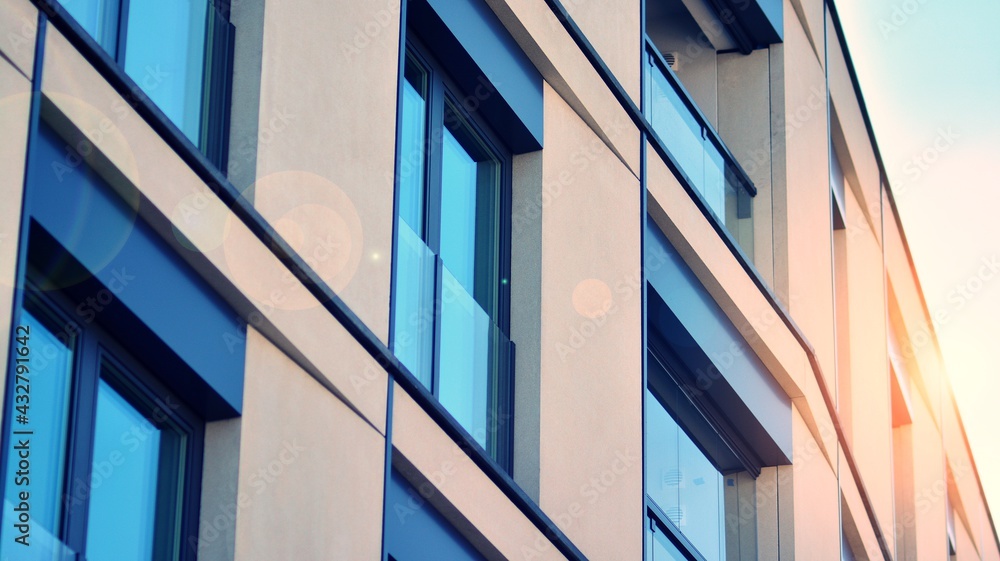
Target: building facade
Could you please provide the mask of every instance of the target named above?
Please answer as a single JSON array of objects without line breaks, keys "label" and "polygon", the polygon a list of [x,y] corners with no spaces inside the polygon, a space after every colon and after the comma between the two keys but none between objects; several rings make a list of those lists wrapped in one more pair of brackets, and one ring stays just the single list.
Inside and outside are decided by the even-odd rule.
[{"label": "building facade", "polygon": [[4,328],[0,467],[3,495],[0,559],[25,560],[681,560],[1000,560],[1000,548],[832,0],[0,0],[0,162],[0,307]]}]

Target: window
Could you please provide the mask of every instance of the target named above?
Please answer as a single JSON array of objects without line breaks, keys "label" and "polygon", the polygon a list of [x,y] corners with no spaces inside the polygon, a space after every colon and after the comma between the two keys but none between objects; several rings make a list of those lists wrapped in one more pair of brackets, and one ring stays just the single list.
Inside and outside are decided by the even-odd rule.
[{"label": "window", "polygon": [[666,366],[659,362],[655,354],[649,354],[650,376],[658,378],[645,392],[646,442],[645,468],[648,522],[647,529],[647,561],[702,559],[709,561],[756,560],[756,506],[754,478],[746,471],[719,470],[704,444],[693,438],[678,419],[671,407],[687,399],[680,387],[664,379]]},{"label": "window", "polygon": [[227,123],[229,77],[231,65],[233,30],[225,15],[228,8],[217,0],[63,0],[63,6],[174,124],[217,165],[223,169]]},{"label": "window", "polygon": [[435,62],[412,41],[406,49],[399,132],[393,345],[395,354],[493,458],[506,468],[508,460],[505,414],[508,408],[512,346],[509,340],[508,300],[509,240],[510,154],[482,122],[465,110],[458,91]]},{"label": "window", "polygon": [[[180,561],[194,558],[191,548],[184,547],[186,536],[196,535],[204,424],[142,365],[101,329],[78,314],[72,318],[66,310],[78,310],[65,294],[40,290],[31,281],[16,325],[15,355],[26,359],[17,363],[8,380],[5,426],[4,497],[4,521],[16,520],[24,526],[5,523],[0,531],[0,558],[103,561],[133,560]],[[29,272],[29,280],[43,277]]]}]

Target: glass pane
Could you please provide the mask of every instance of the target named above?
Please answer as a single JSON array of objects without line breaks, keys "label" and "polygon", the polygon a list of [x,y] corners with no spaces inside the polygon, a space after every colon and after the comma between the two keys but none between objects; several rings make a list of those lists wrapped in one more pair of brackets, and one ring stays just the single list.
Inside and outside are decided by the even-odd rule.
[{"label": "glass pane", "polygon": [[649,561],[686,561],[686,559],[678,549],[661,530],[653,531],[647,528],[647,533],[651,538],[651,546],[649,549]]},{"label": "glass pane", "polygon": [[679,486],[679,504],[681,512],[680,530],[709,561],[724,560],[725,519],[724,500],[721,475],[685,433],[681,432],[682,437],[678,439],[679,448],[678,452],[681,480]]},{"label": "glass pane", "polygon": [[678,454],[679,448],[680,428],[647,388],[645,393],[647,442],[646,457],[646,488],[649,496],[676,526],[680,526],[681,516],[679,505],[679,487],[682,477],[680,470]]},{"label": "glass pane", "polygon": [[88,561],[102,561],[172,559],[177,548],[177,510],[180,469],[183,459],[183,436],[173,431],[155,426],[148,418],[103,378],[99,382],[95,423],[92,473],[91,478],[93,486],[90,498],[86,554]]},{"label": "glass pane", "polygon": [[739,244],[748,258],[753,259],[753,236],[752,199],[735,170],[727,163],[722,151],[702,133],[702,128],[695,116],[682,101],[681,94],[675,89],[665,73],[653,60],[647,65],[648,79],[648,114],[652,126],[693,186],[702,196],[710,209],[724,224]]},{"label": "glass pane", "polygon": [[491,318],[496,318],[499,283],[499,236],[498,227],[500,163],[455,109],[446,103],[445,126],[442,142],[441,241],[441,258],[456,279]]},{"label": "glass pane", "polygon": [[704,177],[701,192],[713,213],[719,218],[725,219],[726,215],[726,199],[725,170],[726,166],[724,158],[719,150],[713,145],[711,141],[706,139],[704,143],[705,150],[704,155]]},{"label": "glass pane", "polygon": [[650,121],[654,129],[678,164],[697,189],[704,194],[704,141],[699,123],[690,112],[664,74],[655,64],[651,62],[651,94],[649,102]]},{"label": "glass pane", "polygon": [[646,466],[647,494],[708,561],[719,561],[725,558],[725,514],[722,476],[651,392],[646,389],[647,432],[647,461]]},{"label": "glass pane", "polygon": [[439,390],[439,401],[475,438],[483,447],[487,449],[491,412],[495,417],[496,411],[490,411],[491,385],[493,379],[491,375],[495,370],[492,350],[496,347],[492,340],[497,337],[499,330],[495,329],[488,315],[468,293],[456,276],[446,266],[442,268],[442,294]]},{"label": "glass pane", "polygon": [[200,145],[200,133],[203,91],[208,4],[207,0],[131,0],[129,4],[125,60],[125,71],[157,105],[196,145]]},{"label": "glass pane", "polygon": [[61,0],[61,4],[74,19],[115,59],[116,55],[119,12],[119,0]]},{"label": "glass pane", "polygon": [[[18,386],[25,387],[24,380],[15,378],[16,371],[9,376],[7,387],[13,390],[12,419],[6,419],[4,426],[16,430],[32,431],[30,435],[11,434],[6,471],[4,510],[1,517],[4,521],[0,534],[0,559],[46,560],[70,558],[71,554],[58,540],[63,503],[70,392],[74,350],[75,330],[29,303],[28,309],[22,310],[21,323],[29,329],[27,346],[13,341],[12,352],[19,354],[18,348],[28,348],[27,359],[19,364],[27,365],[27,400],[18,400],[17,396],[26,394]],[[19,495],[21,491],[30,492],[30,547],[25,547],[15,542],[20,533],[9,521],[18,520]],[[28,479],[23,471],[19,474],[20,450],[25,450],[30,460]],[[70,489],[67,499],[86,499],[87,487]],[[22,424],[20,415],[28,421]],[[25,404],[29,407],[16,410]]]},{"label": "glass pane", "polygon": [[428,389],[432,389],[434,322],[435,271],[436,257],[404,219],[398,220],[394,305],[394,330],[393,351],[397,357]]},{"label": "glass pane", "polygon": [[726,171],[725,214],[725,222],[727,229],[731,232],[746,256],[752,260],[754,253],[753,217],[752,209],[753,200],[743,184],[738,178],[737,174],[730,167]]},{"label": "glass pane", "polygon": [[403,91],[400,137],[399,195],[398,208],[399,217],[422,239],[426,239],[424,230],[426,167],[427,74],[409,54],[405,66],[405,79]]}]

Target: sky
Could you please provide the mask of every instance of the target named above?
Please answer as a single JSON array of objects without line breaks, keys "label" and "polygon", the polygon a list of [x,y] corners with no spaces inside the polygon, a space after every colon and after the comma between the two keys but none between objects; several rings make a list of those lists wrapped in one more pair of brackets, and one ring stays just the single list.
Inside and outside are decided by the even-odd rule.
[{"label": "sky", "polygon": [[1000,422],[1000,367],[995,355],[1000,346],[1000,175],[989,169],[1000,162],[1000,34],[994,29],[1000,18],[1000,0],[835,0],[882,157],[931,315],[942,313],[947,319],[935,326],[945,363],[995,522],[1000,525]]}]

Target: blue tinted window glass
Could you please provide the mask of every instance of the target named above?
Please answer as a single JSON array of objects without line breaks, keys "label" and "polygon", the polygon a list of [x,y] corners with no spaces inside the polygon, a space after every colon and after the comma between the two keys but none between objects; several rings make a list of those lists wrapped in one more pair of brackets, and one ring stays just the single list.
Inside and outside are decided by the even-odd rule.
[{"label": "blue tinted window glass", "polygon": [[454,274],[456,279],[470,291],[474,288],[475,255],[476,184],[478,165],[455,138],[451,132],[446,130],[443,139],[442,191],[441,210],[442,217],[441,250],[442,259]]},{"label": "blue tinted window glass", "polygon": [[407,56],[403,91],[400,133],[400,164],[398,176],[399,188],[398,214],[420,238],[425,239],[424,227],[426,166],[427,74],[411,56]]},{"label": "blue tinted window glass", "polygon": [[718,561],[725,558],[725,507],[722,476],[708,459],[649,390],[646,390],[647,437],[646,458],[647,494],[708,561]]},{"label": "blue tinted window glass", "polygon": [[177,481],[183,454],[182,436],[168,429],[159,428],[102,377],[98,389],[91,479],[93,483],[89,506],[86,553],[88,561],[119,561],[125,559],[146,560],[171,558],[168,552],[177,547]]},{"label": "blue tinted window glass", "polygon": [[457,111],[447,104],[444,118],[445,124],[442,141],[441,234],[441,258],[455,278],[492,318],[496,319],[498,286],[499,229],[498,210],[500,166],[498,161]]},{"label": "blue tinted window glass", "polygon": [[647,557],[648,561],[686,561],[687,559],[661,530],[654,531],[647,529],[648,544]]},{"label": "blue tinted window glass", "polygon": [[432,389],[433,364],[435,267],[437,258],[425,242],[426,167],[427,73],[412,56],[407,55],[405,67],[400,130],[400,162],[398,176],[398,207],[394,312],[393,350],[397,357],[428,389]]},{"label": "blue tinted window glass", "polygon": [[393,351],[398,358],[427,388],[431,389],[433,365],[435,269],[436,257],[405,220],[399,218],[397,227],[396,274],[394,300],[394,328]]},{"label": "blue tinted window glass", "polygon": [[208,2],[204,0],[130,0],[129,6],[125,59],[125,71],[157,105],[196,145],[200,145],[200,130],[202,111]]},{"label": "blue tinted window glass", "polygon": [[491,339],[496,337],[496,332],[488,315],[473,299],[446,265],[442,272],[442,293],[439,392],[440,402],[476,439],[486,449],[487,443],[491,373],[493,364]]},{"label": "blue tinted window glass", "polygon": [[61,0],[61,4],[78,23],[114,58],[116,53],[117,45],[119,10],[119,0]]},{"label": "blue tinted window glass", "polygon": [[[28,349],[27,373],[29,396],[26,413],[27,423],[13,422],[10,418],[3,425],[14,430],[30,430],[33,434],[23,436],[11,434],[7,458],[3,523],[0,536],[0,559],[46,560],[67,558],[70,554],[58,540],[63,506],[70,389],[74,350],[75,330],[39,310],[22,310],[21,324],[29,328]],[[30,492],[31,529],[28,548],[13,542],[19,534],[10,522],[18,517],[13,509],[20,503],[18,496],[19,491]],[[26,442],[30,461],[28,480],[22,480],[17,473],[19,458],[15,452],[22,439]],[[74,490],[71,486],[67,499],[86,499],[87,486]],[[16,387],[24,382],[11,375],[7,386],[14,396],[23,395]],[[12,405],[24,404],[23,400]]]}]

